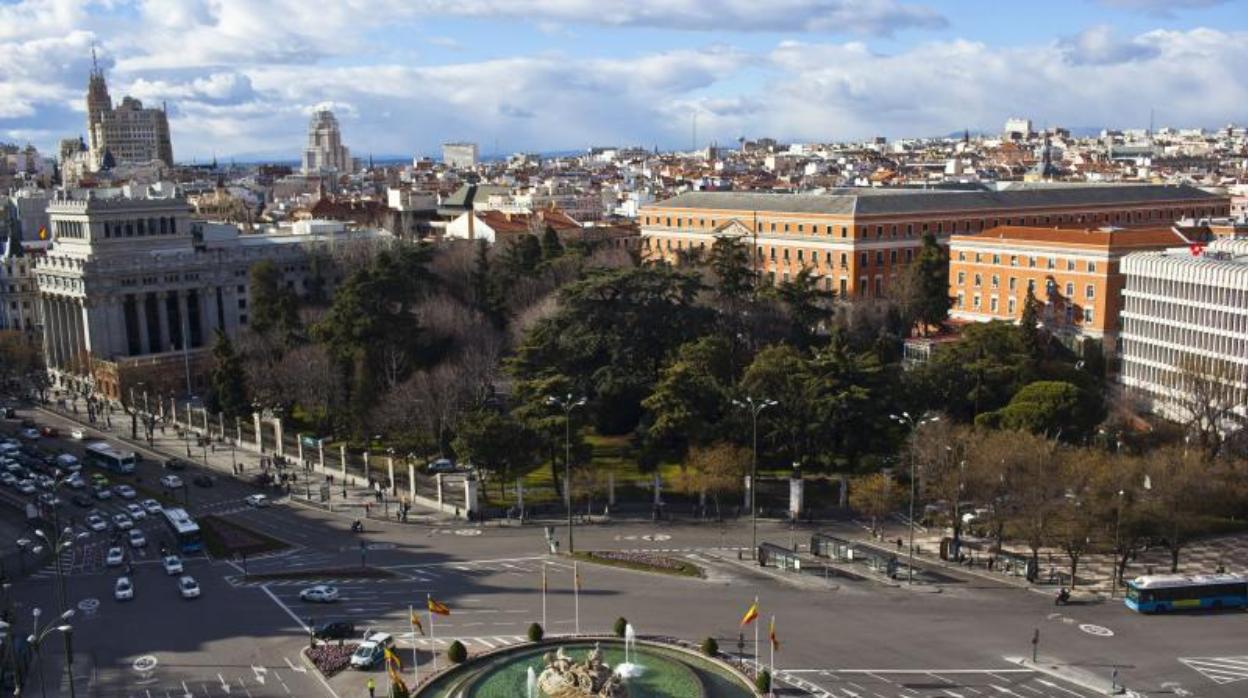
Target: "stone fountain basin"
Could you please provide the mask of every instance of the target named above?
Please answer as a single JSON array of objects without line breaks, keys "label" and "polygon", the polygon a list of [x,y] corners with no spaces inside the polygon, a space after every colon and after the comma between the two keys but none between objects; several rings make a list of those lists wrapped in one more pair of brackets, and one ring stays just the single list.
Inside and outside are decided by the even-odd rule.
[{"label": "stone fountain basin", "polygon": [[[569,638],[504,648],[448,670],[423,685],[414,695],[423,698],[523,698],[526,694],[527,669],[531,666],[538,675],[544,669],[543,655],[560,647],[579,662],[599,643],[606,663],[613,667],[624,661],[624,641],[614,638],[591,639]],[[725,664],[690,651],[659,643],[638,640],[630,649],[630,660],[645,667],[642,675],[628,680],[630,698],[751,698],[757,695],[746,678]],[[539,689],[538,698],[545,698]]]}]

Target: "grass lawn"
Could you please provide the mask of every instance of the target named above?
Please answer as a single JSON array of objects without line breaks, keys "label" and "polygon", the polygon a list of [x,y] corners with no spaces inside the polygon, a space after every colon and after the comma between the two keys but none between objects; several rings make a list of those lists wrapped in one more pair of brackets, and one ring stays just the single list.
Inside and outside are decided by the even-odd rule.
[{"label": "grass lawn", "polygon": [[208,515],[198,519],[205,548],[212,557],[220,559],[228,559],[240,554],[254,555],[278,551],[288,548],[289,544],[216,516]]}]

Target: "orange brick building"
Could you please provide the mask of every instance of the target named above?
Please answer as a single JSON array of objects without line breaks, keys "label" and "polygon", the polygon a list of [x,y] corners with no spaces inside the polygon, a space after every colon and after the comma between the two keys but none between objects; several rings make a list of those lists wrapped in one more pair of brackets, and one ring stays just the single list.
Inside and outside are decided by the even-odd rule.
[{"label": "orange brick building", "polygon": [[755,252],[755,267],[773,283],[788,279],[807,266],[820,277],[823,287],[846,297],[878,297],[886,294],[890,279],[917,255],[923,235],[931,231],[945,244],[951,235],[976,233],[1002,226],[1033,226],[1079,228],[1106,226],[1162,228],[1181,218],[1202,218],[1228,215],[1230,198],[1187,186],[1145,185],[1013,185],[1001,191],[977,190],[843,189],[824,194],[786,194],[739,192],[690,192],[643,207],[640,212],[643,251],[650,260],[678,261],[685,254],[707,253],[718,236],[737,236],[747,240]]},{"label": "orange brick building", "polygon": [[950,295],[955,299],[950,317],[964,321],[1017,320],[1023,315],[1027,290],[1031,288],[1040,305],[1040,317],[1046,325],[1063,335],[1102,339],[1107,353],[1115,353],[1123,300],[1124,277],[1120,270],[1120,258],[1133,252],[1171,248],[1185,244],[1169,227],[1068,229],[1039,227],[1003,226],[974,234],[956,234],[950,238]]}]

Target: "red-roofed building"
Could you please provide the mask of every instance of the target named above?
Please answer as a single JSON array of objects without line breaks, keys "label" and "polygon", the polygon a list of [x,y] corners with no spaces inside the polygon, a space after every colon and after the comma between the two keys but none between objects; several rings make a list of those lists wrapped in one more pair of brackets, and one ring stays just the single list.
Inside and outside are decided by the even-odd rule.
[{"label": "red-roofed building", "polygon": [[[1108,227],[1085,229],[1040,227],[1002,226],[971,234],[957,234],[950,237],[949,289],[954,301],[951,318],[964,321],[1018,320],[1022,315],[1029,287],[1042,305],[1039,316],[1046,326],[1061,335],[1103,339],[1107,353],[1116,354],[1124,280],[1118,264],[1127,253],[1173,248],[1187,243],[1169,227],[1143,228],[1122,228]],[[1191,239],[1196,231],[1188,230],[1184,233]]]},{"label": "red-roofed building", "polygon": [[445,237],[474,240],[485,239],[492,243],[501,241],[513,236],[529,233],[540,235],[549,227],[553,227],[562,239],[574,232],[578,233],[583,229],[582,225],[559,210],[542,210],[532,213],[513,213],[494,210],[476,210],[463,213],[446,225]]}]

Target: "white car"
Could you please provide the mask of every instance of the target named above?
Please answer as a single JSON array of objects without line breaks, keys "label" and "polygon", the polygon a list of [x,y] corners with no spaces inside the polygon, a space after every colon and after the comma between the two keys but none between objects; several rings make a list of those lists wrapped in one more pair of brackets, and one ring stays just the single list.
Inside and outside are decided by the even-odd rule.
[{"label": "white car", "polygon": [[184,570],[182,561],[177,555],[171,555],[164,558],[163,565],[165,570],[168,575],[182,574]]},{"label": "white car", "polygon": [[265,494],[254,494],[245,498],[246,503],[250,506],[260,508],[267,507],[270,501]]},{"label": "white car", "polygon": [[120,530],[127,530],[133,528],[133,522],[127,514],[119,513],[111,517],[116,528]]},{"label": "white car", "polygon": [[110,567],[120,566],[124,560],[124,554],[122,548],[118,547],[110,547],[106,557],[106,564]]},{"label": "white car", "polygon": [[72,440],[80,441],[85,439],[85,434],[84,429],[76,428],[71,430],[70,435]]},{"label": "white car", "polygon": [[187,575],[181,577],[178,582],[181,595],[184,599],[198,598],[200,595],[200,588],[196,581],[192,576]]},{"label": "white car", "polygon": [[155,516],[160,514],[163,509],[160,503],[153,499],[148,498],[139,503],[147,514]]},{"label": "white car", "polygon": [[107,522],[97,514],[91,514],[86,517],[85,522],[89,529],[96,532],[100,532],[107,529]]},{"label": "white car", "polygon": [[160,480],[161,485],[168,489],[177,489],[183,487],[183,481],[179,476],[170,474],[161,477]]},{"label": "white car", "polygon": [[334,587],[326,585],[317,585],[303,590],[299,594],[301,600],[306,602],[321,603],[331,603],[337,601],[339,598],[338,590]]},{"label": "white car", "polygon": [[114,598],[119,601],[134,599],[134,587],[128,577],[119,577],[115,585]]},{"label": "white car", "polygon": [[371,667],[381,660],[386,649],[393,646],[393,638],[389,633],[377,632],[368,636],[366,640],[359,645],[351,657],[350,663],[353,668],[364,669]]},{"label": "white car", "polygon": [[20,433],[21,437],[28,440],[38,440],[40,437],[40,433],[37,429],[33,428],[25,428]]},{"label": "white car", "polygon": [[131,486],[124,484],[119,484],[114,487],[114,492],[123,499],[132,500],[136,498],[137,493]]},{"label": "white car", "polygon": [[86,481],[80,474],[76,473],[65,479],[65,484],[72,489],[84,489],[87,485]]},{"label": "white car", "polygon": [[33,480],[29,479],[26,479],[19,482],[17,485],[17,490],[23,494],[34,494],[37,489]]},{"label": "white car", "polygon": [[146,511],[138,504],[134,503],[126,505],[126,512],[135,521],[146,519],[147,515]]},{"label": "white car", "polygon": [[132,548],[138,548],[145,547],[147,543],[146,537],[142,531],[137,529],[129,531],[129,543]]}]

